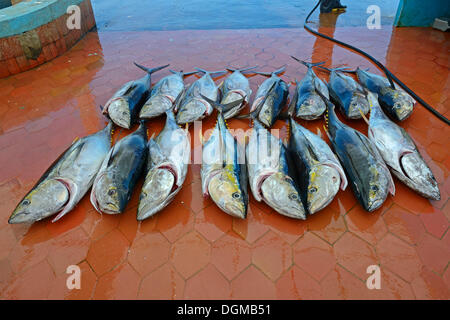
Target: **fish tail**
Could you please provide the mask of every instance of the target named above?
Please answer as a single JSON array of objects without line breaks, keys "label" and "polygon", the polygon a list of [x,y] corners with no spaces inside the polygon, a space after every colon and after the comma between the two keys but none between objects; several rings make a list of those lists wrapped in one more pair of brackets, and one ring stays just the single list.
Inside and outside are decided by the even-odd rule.
[{"label": "fish tail", "polygon": [[237,71],[242,73],[242,72],[250,70],[252,70],[258,67],[259,66],[255,66],[251,67],[237,68],[236,69],[232,68],[226,68],[228,71],[233,72]]},{"label": "fish tail", "polygon": [[283,66],[276,70],[272,72],[257,72],[255,71],[254,73],[268,77],[271,77],[273,75],[278,75],[284,72],[286,68],[286,65],[283,65]]},{"label": "fish tail", "polygon": [[[348,68],[349,67],[342,67],[332,68],[328,68],[323,66],[319,66],[317,67],[323,70],[325,70],[331,73],[331,72],[336,71],[342,71],[347,72]],[[356,73],[356,70],[352,71]],[[349,73],[351,73],[350,71]]]},{"label": "fish tail", "polygon": [[169,70],[171,73],[181,75],[179,76],[184,77],[192,75],[197,73],[200,71],[195,71],[184,73],[183,70],[177,71],[170,69]]},{"label": "fish tail", "polygon": [[206,74],[224,73],[228,72],[226,71],[228,70],[212,71],[207,71],[207,70],[196,67],[195,69]]},{"label": "fish tail", "polygon": [[134,63],[136,66],[149,74],[151,74],[165,68],[169,66],[170,64],[153,68],[148,68],[139,64],[135,62]]},{"label": "fish tail", "polygon": [[304,65],[309,68],[313,68],[313,67],[321,65],[325,63],[325,61],[318,62],[314,63],[306,62],[293,56],[290,57],[292,58],[298,62]]}]

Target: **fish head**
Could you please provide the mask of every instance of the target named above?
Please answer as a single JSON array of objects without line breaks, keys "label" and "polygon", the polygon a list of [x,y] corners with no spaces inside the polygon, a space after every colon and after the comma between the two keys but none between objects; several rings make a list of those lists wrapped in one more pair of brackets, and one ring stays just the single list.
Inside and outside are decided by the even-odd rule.
[{"label": "fish head", "polygon": [[382,205],[386,198],[388,194],[389,190],[390,180],[389,173],[386,168],[378,164],[374,164],[369,167],[370,174],[367,181],[365,187],[367,189],[365,194],[368,196],[362,198],[364,206],[367,211],[371,212],[377,209]]},{"label": "fish head", "polygon": [[292,179],[280,172],[278,172],[265,179],[261,186],[261,191],[264,199],[269,205],[277,211],[293,218],[302,219],[306,219],[306,213],[300,196],[296,188]]},{"label": "fish head", "polygon": [[173,104],[171,100],[166,96],[161,94],[160,94],[153,96],[145,103],[140,112],[139,117],[142,118],[151,118],[156,117],[162,114],[168,110],[172,108]]},{"label": "fish head", "polygon": [[116,124],[121,127],[128,129],[131,127],[131,115],[128,101],[122,97],[114,99],[108,104],[107,109],[108,114],[111,120]]},{"label": "fish head", "polygon": [[183,104],[177,114],[176,119],[178,124],[190,123],[200,119],[204,116],[208,109],[209,104],[205,101],[197,98],[193,98]]},{"label": "fish head", "polygon": [[362,94],[358,93],[354,93],[352,96],[347,112],[347,117],[351,119],[360,119],[361,117],[361,112],[365,115],[367,115],[368,111],[369,111],[370,107],[369,103],[366,97]]},{"label": "fish head", "polygon": [[299,106],[296,113],[297,117],[307,120],[312,120],[316,119],[321,116],[324,112],[326,108],[325,103],[319,95],[315,93],[311,93],[299,100]]},{"label": "fish head", "polygon": [[141,221],[151,216],[163,208],[169,199],[169,197],[172,192],[176,180],[174,174],[169,170],[159,168],[150,171],[147,175],[140,195],[137,216],[137,220]]},{"label": "fish head", "polygon": [[397,119],[401,121],[406,119],[412,113],[414,105],[413,99],[405,92],[401,90],[392,89],[390,88],[385,88],[382,92],[378,97],[379,100],[382,105],[392,106],[392,112]]},{"label": "fish head", "polygon": [[17,206],[10,217],[8,222],[11,224],[20,223],[31,223],[43,219],[56,213],[62,209],[69,199],[69,192],[66,186],[60,181],[52,179],[48,180],[45,180],[28,193]]},{"label": "fish head", "polygon": [[127,192],[122,192],[121,188],[115,182],[114,175],[109,172],[105,172],[98,178],[94,186],[93,190],[97,204],[98,208],[103,212],[110,214],[116,214],[122,212],[126,204],[125,193]]},{"label": "fish head", "polygon": [[318,164],[320,165],[313,166],[309,173],[309,181],[306,192],[306,200],[309,213],[313,214],[327,206],[331,202],[338,191],[340,186],[340,176],[337,170],[327,165]]},{"label": "fish head", "polygon": [[273,103],[274,103],[273,99],[270,95],[264,103],[258,115],[258,117],[259,121],[265,125],[265,126],[270,127],[272,126],[274,121],[275,121],[274,116],[275,118],[274,112],[274,108]]},{"label": "fish head", "polygon": [[247,214],[247,201],[246,196],[243,191],[239,186],[239,182],[233,173],[226,169],[224,169],[212,177],[208,185],[209,194],[213,200],[222,210],[231,215],[237,217],[244,219]]}]

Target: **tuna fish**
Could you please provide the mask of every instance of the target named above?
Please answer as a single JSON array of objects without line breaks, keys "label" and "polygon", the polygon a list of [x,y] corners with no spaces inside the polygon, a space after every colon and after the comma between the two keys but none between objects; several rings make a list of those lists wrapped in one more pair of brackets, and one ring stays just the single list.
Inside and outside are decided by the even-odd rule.
[{"label": "tuna fish", "polygon": [[358,131],[346,125],[340,121],[334,111],[334,106],[329,100],[325,100],[327,104],[327,115],[328,133],[333,148],[345,170],[350,181],[350,185],[356,197],[365,210],[371,212],[379,208],[385,201],[389,192],[393,195],[395,194],[395,186],[391,175],[386,165],[376,147],[367,137]]},{"label": "tuna fish", "polygon": [[393,119],[397,121],[402,121],[408,118],[413,111],[415,100],[404,91],[395,85],[392,87],[389,82],[388,79],[358,68],[355,71],[359,81],[362,85],[370,91],[376,93],[378,96],[378,100],[380,105],[387,114]]},{"label": "tuna fish", "polygon": [[370,114],[369,127],[368,134],[369,138],[377,148],[391,171],[395,176],[409,187],[424,197],[434,200],[440,200],[440,193],[438,185],[432,172],[420,154],[413,140],[405,130],[393,122],[385,115],[380,106],[376,94],[369,92],[368,96],[371,109]]},{"label": "tuna fish", "polygon": [[324,208],[333,200],[339,189],[345,190],[347,183],[347,179],[345,175],[344,170],[337,158],[328,145],[321,137],[311,132],[290,118],[289,123],[289,143],[288,148],[292,163],[292,167],[296,169],[296,174],[295,179],[298,184],[302,199],[309,214],[313,214]]},{"label": "tuna fish", "polygon": [[[269,77],[269,78],[260,85],[256,93],[255,99],[250,110],[251,113],[255,111],[259,106],[260,110],[256,118],[258,120],[267,127],[271,128],[279,116],[286,103],[289,92],[288,87],[285,81],[278,77],[279,74],[285,71],[285,65],[283,67],[270,73],[256,72],[255,73]],[[265,99],[265,102],[261,107],[260,102]],[[272,86],[274,90],[271,90]],[[270,90],[270,95],[268,95]]]},{"label": "tuna fish", "polygon": [[178,72],[171,70],[172,74],[161,79],[151,90],[150,98],[146,101],[141,110],[139,116],[142,119],[150,119],[164,114],[167,110],[172,109],[176,98],[184,91],[184,77],[190,75],[197,73],[197,71],[188,73]]},{"label": "tuna fish", "polygon": [[109,117],[115,124],[126,129],[130,129],[133,124],[137,122],[139,113],[142,106],[147,99],[151,88],[151,74],[170,65],[167,65],[151,69],[145,67],[135,63],[135,65],[146,72],[148,74],[140,79],[128,82],[120,88],[106,104],[102,112]]},{"label": "tuna fish", "polygon": [[245,98],[244,102],[232,109],[224,113],[224,118],[227,119],[231,118],[238,114],[245,106],[247,104],[252,93],[249,83],[248,79],[241,73],[258,67],[256,65],[255,67],[251,67],[239,69],[234,69],[228,68],[226,69],[234,73],[227,77],[220,88],[222,97],[221,104],[226,104]]},{"label": "tuna fish", "polygon": [[310,120],[319,119],[325,111],[326,107],[325,103],[318,93],[319,92],[329,100],[329,94],[328,89],[324,82],[319,78],[316,75],[313,70],[313,67],[323,64],[325,62],[309,63],[290,56],[295,60],[305,65],[308,69],[304,78],[299,83],[296,79],[296,86],[294,95],[289,108],[295,116],[305,120]]},{"label": "tuna fish", "polygon": [[31,223],[59,213],[53,220],[54,223],[74,208],[92,185],[96,175],[111,146],[111,137],[112,123],[110,122],[104,129],[96,133],[77,140],[57,159],[43,175],[27,195],[23,198],[14,211],[9,219],[9,223]]},{"label": "tuna fish", "polygon": [[330,75],[328,86],[330,97],[334,104],[338,106],[342,113],[349,119],[361,119],[361,112],[365,115],[369,112],[369,105],[364,88],[351,77],[344,74],[339,70],[345,70],[345,67],[331,69],[319,66],[319,68],[329,71]]},{"label": "tuna fish", "polygon": [[145,125],[142,121],[137,130],[122,139],[113,146],[104,160],[96,177],[92,188],[90,200],[96,210],[101,213],[116,214],[123,212],[131,197],[132,192],[137,181],[142,173],[146,161],[147,153],[147,148],[146,144],[147,138]]},{"label": "tuna fish", "polygon": [[247,184],[247,174],[244,151],[237,141],[228,130],[223,114],[219,111],[216,125],[210,137],[203,146],[201,174],[202,184],[202,191],[204,196],[210,196],[219,208],[225,212],[235,217],[245,219],[247,214],[248,201]]},{"label": "tuna fish", "polygon": [[187,90],[178,108],[176,117],[177,123],[181,124],[190,123],[204,118],[212,113],[213,107],[200,96],[202,95],[207,97],[213,101],[218,101],[219,91],[210,74],[215,73],[222,73],[227,71],[219,71],[211,72],[197,68],[196,69],[204,73],[202,77],[193,83]]},{"label": "tuna fish", "polygon": [[306,219],[306,213],[297,186],[291,176],[290,166],[288,165],[286,149],[281,140],[273,136],[258,120],[254,120],[254,125],[246,150],[247,164],[250,186],[254,196],[257,201],[263,201],[279,213],[292,218],[301,219]]},{"label": "tuna fish", "polygon": [[155,139],[151,138],[148,143],[148,151],[147,172],[140,196],[137,214],[137,220],[143,220],[151,216],[165,208],[174,198],[176,194],[180,191],[186,177],[191,150],[190,137],[187,131],[179,127],[176,122],[173,112],[169,109],[166,113],[167,117],[165,126]]}]

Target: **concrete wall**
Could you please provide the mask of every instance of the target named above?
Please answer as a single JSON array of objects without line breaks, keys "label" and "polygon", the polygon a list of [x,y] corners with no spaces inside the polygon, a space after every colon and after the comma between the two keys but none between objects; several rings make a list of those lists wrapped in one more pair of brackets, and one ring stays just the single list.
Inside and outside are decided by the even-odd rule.
[{"label": "concrete wall", "polygon": [[[23,2],[11,7],[0,10],[0,78],[28,70],[54,58],[60,55],[69,49],[87,32],[95,26],[95,20],[90,0],[43,0],[33,1]],[[67,7],[72,4],[79,5],[81,16],[81,29],[68,29],[67,22],[70,15],[66,13]]]}]

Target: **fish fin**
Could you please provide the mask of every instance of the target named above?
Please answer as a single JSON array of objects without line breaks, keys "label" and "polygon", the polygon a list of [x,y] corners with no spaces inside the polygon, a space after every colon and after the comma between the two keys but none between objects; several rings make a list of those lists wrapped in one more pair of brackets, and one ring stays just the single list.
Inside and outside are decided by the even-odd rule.
[{"label": "fish fin", "polygon": [[332,140],[327,128],[324,126],[323,125],[324,131],[325,129],[326,134],[330,140],[331,141]]},{"label": "fish fin", "polygon": [[320,129],[319,128],[318,126],[317,128],[317,135],[321,138],[322,138],[322,134]]},{"label": "fish fin", "polygon": [[322,66],[318,66],[319,69],[327,71],[331,73],[333,71],[343,71],[348,69],[350,67],[341,67],[333,68],[329,68]]},{"label": "fish fin", "polygon": [[176,113],[178,110],[180,104],[183,99],[186,92],[186,89],[183,89],[178,95],[173,104],[173,111]]},{"label": "fish fin", "polygon": [[358,110],[361,115],[363,119],[366,123],[368,125],[369,125],[369,121],[362,111],[360,107]]},{"label": "fish fin", "polygon": [[57,221],[74,208],[77,203],[78,200],[76,196],[78,193],[78,187],[74,182],[69,179],[59,178],[54,178],[58,181],[59,181],[65,185],[68,190],[69,194],[69,199],[64,207],[57,215],[52,221],[52,223],[53,223]]},{"label": "fish fin", "polygon": [[299,96],[298,89],[298,82],[296,78],[295,80],[296,86],[294,94],[292,100],[291,100],[287,111],[290,116],[293,117],[295,112],[295,108],[298,100],[298,94]]},{"label": "fish fin", "polygon": [[241,99],[225,104],[222,104],[214,101],[205,96],[200,93],[199,94],[200,96],[215,108],[220,112],[226,112],[237,106],[242,104],[245,100],[245,97]]},{"label": "fish fin", "polygon": [[313,63],[306,62],[297,58],[293,56],[290,57],[292,58],[298,62],[304,65],[309,68],[310,68],[321,65],[325,63],[325,61],[324,61]]},{"label": "fish fin", "polygon": [[135,61],[134,63],[136,66],[149,74],[151,74],[165,68],[169,66],[170,64],[153,68],[148,68],[139,64],[138,65]]},{"label": "fish fin", "polygon": [[73,140],[72,144],[76,143],[79,139],[80,141],[80,139],[81,138],[77,137]]},{"label": "fish fin", "polygon": [[217,86],[218,90],[221,90],[224,84],[224,81],[223,81]]},{"label": "fish fin", "polygon": [[199,140],[202,146],[204,143],[204,138],[201,130],[199,130]]},{"label": "fish fin", "polygon": [[[343,72],[352,74],[356,74],[359,68],[358,66],[356,69],[352,70],[343,70]],[[364,69],[364,71],[369,71],[370,69],[371,68],[368,68]]]}]

